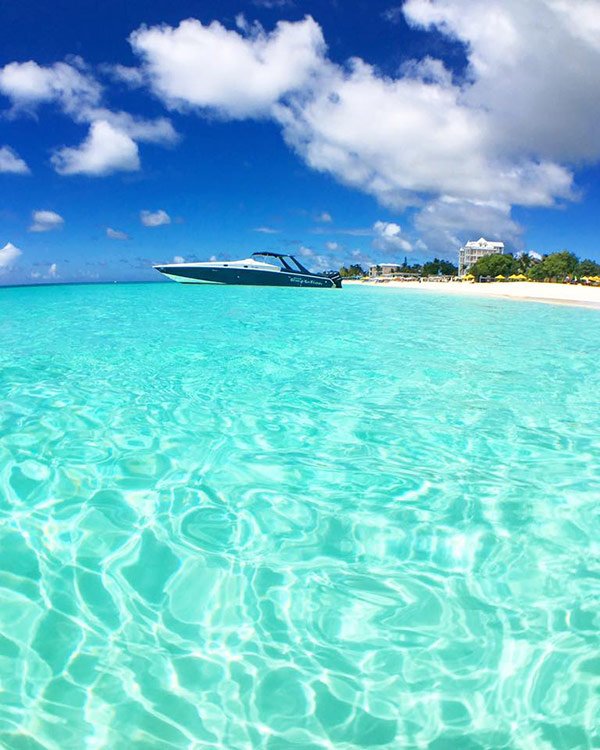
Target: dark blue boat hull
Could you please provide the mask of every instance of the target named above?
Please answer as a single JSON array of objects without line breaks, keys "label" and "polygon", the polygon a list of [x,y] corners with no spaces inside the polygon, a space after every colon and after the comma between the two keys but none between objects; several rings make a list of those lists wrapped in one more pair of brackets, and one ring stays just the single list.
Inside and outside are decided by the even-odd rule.
[{"label": "dark blue boat hull", "polygon": [[156,270],[166,275],[177,282],[191,284],[206,283],[232,285],[273,286],[319,288],[341,288],[341,278],[336,274],[331,277],[323,275],[298,273],[287,271],[266,271],[250,269],[228,268],[187,267],[183,266],[176,267],[170,266],[156,266]]}]

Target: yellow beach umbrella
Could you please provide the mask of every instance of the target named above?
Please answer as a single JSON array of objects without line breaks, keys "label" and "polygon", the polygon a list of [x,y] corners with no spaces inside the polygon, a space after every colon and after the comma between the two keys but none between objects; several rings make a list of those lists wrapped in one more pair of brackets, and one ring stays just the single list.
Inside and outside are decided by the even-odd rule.
[{"label": "yellow beach umbrella", "polygon": [[509,280],[519,280],[521,277],[521,275],[519,274],[512,274],[509,276]]},{"label": "yellow beach umbrella", "polygon": [[495,277],[496,280],[505,280],[506,277],[504,275],[500,274]]}]

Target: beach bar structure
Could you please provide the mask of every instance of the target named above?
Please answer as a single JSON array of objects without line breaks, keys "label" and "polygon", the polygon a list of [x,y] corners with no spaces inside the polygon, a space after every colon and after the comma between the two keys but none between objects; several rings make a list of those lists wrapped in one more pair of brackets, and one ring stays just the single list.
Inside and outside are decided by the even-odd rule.
[{"label": "beach bar structure", "polygon": [[464,276],[475,262],[486,255],[497,254],[504,254],[504,242],[499,242],[489,241],[482,237],[478,241],[468,241],[459,251],[459,256],[458,273],[459,277]]}]

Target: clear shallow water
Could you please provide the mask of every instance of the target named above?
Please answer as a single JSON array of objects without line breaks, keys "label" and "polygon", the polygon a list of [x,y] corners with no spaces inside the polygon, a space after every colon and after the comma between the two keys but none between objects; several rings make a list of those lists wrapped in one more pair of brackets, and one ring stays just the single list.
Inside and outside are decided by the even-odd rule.
[{"label": "clear shallow water", "polygon": [[333,748],[524,749],[597,747],[599,655],[600,315],[595,311],[503,301],[455,299],[377,289],[322,291],[209,287],[200,289],[167,284],[0,290],[0,746],[21,749],[263,748],[270,750]]}]

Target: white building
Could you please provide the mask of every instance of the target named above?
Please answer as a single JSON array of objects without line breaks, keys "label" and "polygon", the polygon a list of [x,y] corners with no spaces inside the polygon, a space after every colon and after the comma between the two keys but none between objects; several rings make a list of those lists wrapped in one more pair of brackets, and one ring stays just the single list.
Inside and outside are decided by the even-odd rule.
[{"label": "white building", "polygon": [[491,242],[481,237],[478,241],[468,241],[459,251],[459,256],[458,275],[463,276],[477,260],[487,255],[496,254],[504,254],[504,242]]}]

